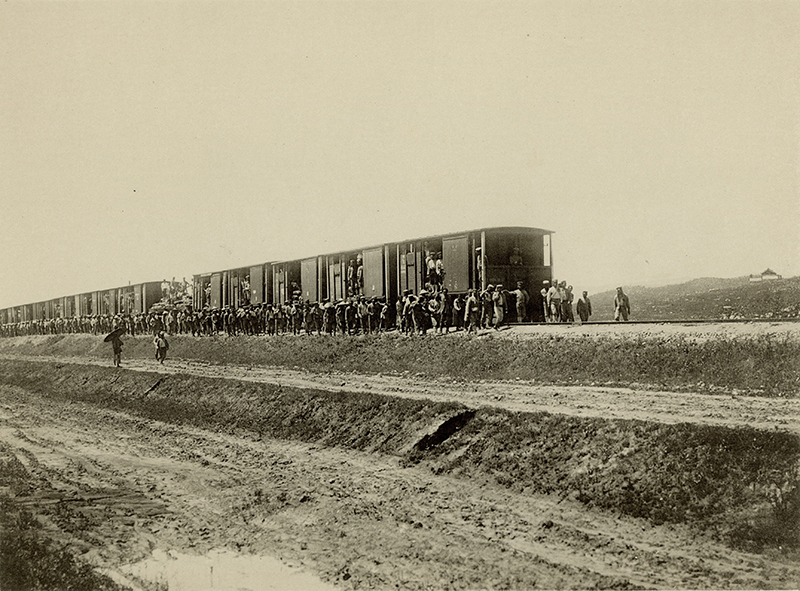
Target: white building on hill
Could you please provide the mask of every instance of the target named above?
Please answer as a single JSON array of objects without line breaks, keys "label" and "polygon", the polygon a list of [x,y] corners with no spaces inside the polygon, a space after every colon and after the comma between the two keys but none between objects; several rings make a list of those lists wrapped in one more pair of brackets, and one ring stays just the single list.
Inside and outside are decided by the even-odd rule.
[{"label": "white building on hill", "polygon": [[777,274],[776,272],[768,268],[760,274],[754,275],[750,275],[749,278],[750,282],[755,282],[777,280],[782,279],[782,276]]}]

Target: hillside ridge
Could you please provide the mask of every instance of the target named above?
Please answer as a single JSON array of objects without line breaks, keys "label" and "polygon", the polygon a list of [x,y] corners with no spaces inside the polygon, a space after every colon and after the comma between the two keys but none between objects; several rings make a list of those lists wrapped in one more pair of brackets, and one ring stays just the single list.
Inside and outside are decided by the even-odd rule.
[{"label": "hillside ridge", "polygon": [[[683,283],[654,287],[646,287],[638,285],[621,285],[629,297],[632,309],[631,320],[690,320],[713,319],[785,319],[800,318],[800,277],[786,278],[772,281],[750,282],[748,276],[732,278],[701,277]],[[610,290],[589,295],[593,306],[593,321],[604,321],[613,320],[613,303],[615,291]]]}]

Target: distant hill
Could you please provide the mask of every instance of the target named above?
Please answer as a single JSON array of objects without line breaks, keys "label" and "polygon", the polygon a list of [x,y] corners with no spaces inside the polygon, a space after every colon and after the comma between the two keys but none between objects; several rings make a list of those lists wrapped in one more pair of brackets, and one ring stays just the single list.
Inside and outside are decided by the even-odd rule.
[{"label": "distant hill", "polygon": [[[747,276],[735,278],[699,278],[680,284],[657,287],[622,286],[629,298],[632,311],[631,320],[680,320],[725,319],[800,318],[800,277],[751,283]],[[592,304],[594,321],[613,320],[613,303],[615,294],[614,290],[595,294],[589,294]]]}]

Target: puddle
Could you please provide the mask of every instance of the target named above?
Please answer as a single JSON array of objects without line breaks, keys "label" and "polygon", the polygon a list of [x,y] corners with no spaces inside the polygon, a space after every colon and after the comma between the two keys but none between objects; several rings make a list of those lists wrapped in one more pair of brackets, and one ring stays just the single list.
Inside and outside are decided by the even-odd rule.
[{"label": "puddle", "polygon": [[120,568],[126,575],[155,584],[166,591],[271,591],[332,591],[334,587],[311,575],[271,557],[238,554],[228,550],[214,550],[203,556],[186,555],[173,551],[166,552],[156,549],[150,559]]}]

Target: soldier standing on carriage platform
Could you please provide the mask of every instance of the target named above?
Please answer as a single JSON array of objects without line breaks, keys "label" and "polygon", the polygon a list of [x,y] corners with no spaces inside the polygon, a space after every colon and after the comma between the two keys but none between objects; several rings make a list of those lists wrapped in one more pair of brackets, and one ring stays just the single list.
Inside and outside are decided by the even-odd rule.
[{"label": "soldier standing on carriage platform", "polygon": [[519,281],[516,284],[516,289],[513,293],[515,297],[516,311],[516,322],[524,322],[527,316],[527,309],[530,298],[526,290],[523,289],[523,282]]}]

